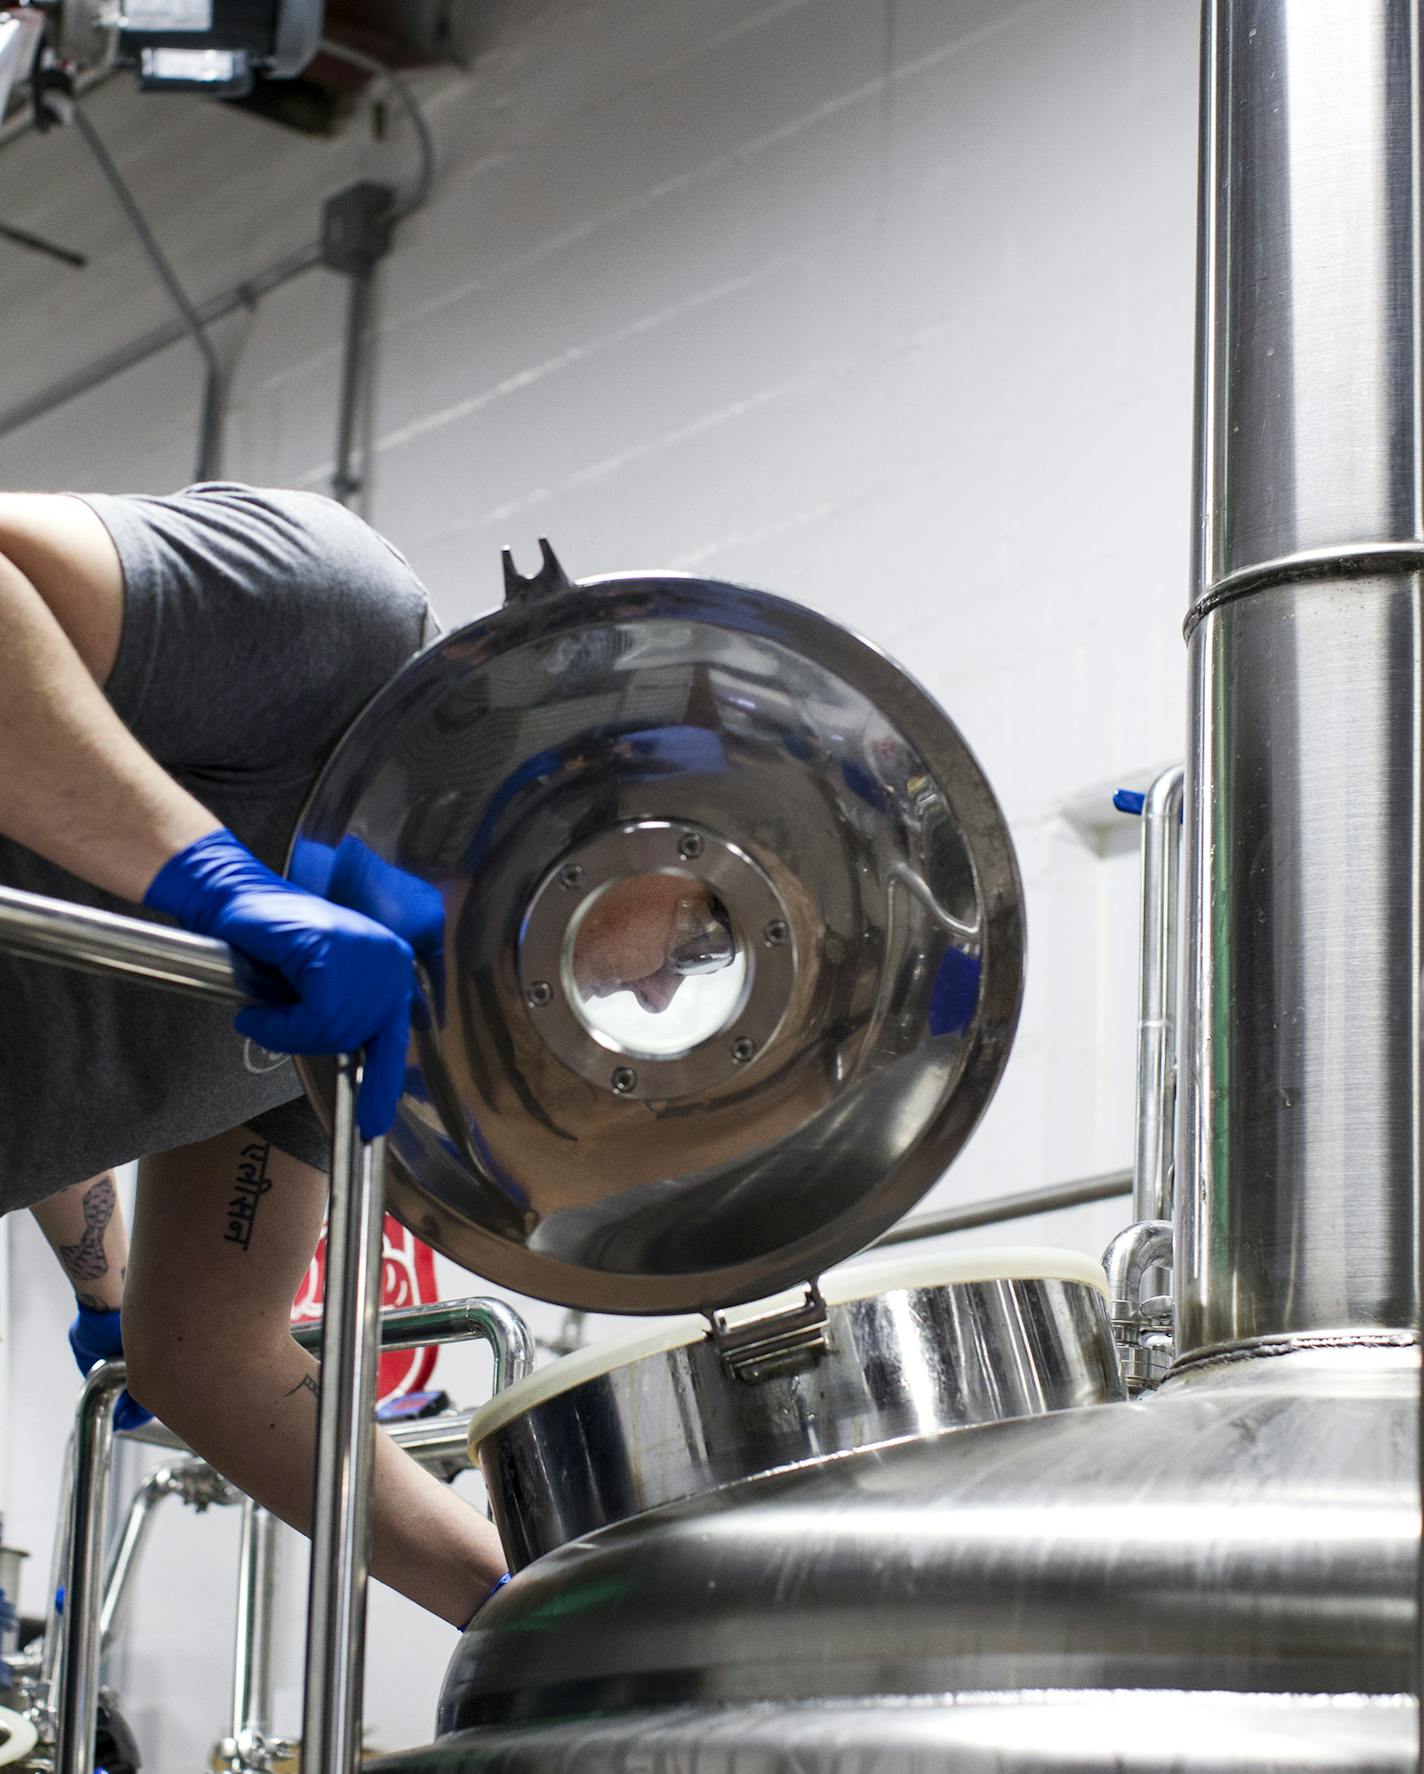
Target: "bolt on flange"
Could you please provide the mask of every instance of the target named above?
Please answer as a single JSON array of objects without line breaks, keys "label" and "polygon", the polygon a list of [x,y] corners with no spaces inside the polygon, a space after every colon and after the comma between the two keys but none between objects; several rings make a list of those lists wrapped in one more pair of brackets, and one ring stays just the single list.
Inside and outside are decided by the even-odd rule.
[{"label": "bolt on flange", "polygon": [[621,1066],[614,1070],[610,1081],[611,1087],[616,1094],[627,1095],[637,1087],[637,1074],[631,1067]]}]

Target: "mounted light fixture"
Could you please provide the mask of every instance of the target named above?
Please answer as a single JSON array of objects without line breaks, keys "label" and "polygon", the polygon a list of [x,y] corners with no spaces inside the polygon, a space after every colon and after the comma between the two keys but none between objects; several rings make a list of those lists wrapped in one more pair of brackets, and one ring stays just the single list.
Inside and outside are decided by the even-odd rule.
[{"label": "mounted light fixture", "polygon": [[0,17],[0,116],[3,116],[12,86],[22,86],[28,76],[38,48],[42,22],[40,15],[16,12]]},{"label": "mounted light fixture", "polygon": [[141,90],[199,91],[228,96],[248,91],[256,74],[279,79],[299,75],[318,50],[325,0],[121,0],[41,0],[36,9],[48,17],[47,46],[58,62],[80,69],[115,66],[135,68]]}]

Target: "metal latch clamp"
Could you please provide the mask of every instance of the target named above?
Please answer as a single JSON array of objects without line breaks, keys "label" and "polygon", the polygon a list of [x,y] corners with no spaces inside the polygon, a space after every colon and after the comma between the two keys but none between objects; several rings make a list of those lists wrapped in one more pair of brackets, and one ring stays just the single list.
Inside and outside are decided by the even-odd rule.
[{"label": "metal latch clamp", "polygon": [[709,1313],[713,1339],[728,1375],[749,1385],[804,1370],[814,1365],[830,1348],[826,1306],[816,1282],[810,1282],[804,1299],[795,1306],[732,1324],[724,1312]]}]

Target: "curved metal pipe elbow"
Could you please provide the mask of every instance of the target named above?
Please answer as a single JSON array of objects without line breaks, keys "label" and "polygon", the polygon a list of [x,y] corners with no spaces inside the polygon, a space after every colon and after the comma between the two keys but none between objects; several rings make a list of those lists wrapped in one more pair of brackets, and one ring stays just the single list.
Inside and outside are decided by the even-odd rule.
[{"label": "curved metal pipe elbow", "polygon": [[493,1391],[500,1392],[531,1374],[536,1366],[537,1352],[533,1336],[522,1316],[503,1301],[488,1297],[468,1300],[463,1303],[471,1332],[489,1342],[494,1364]]},{"label": "curved metal pipe elbow", "polygon": [[1111,1240],[1102,1259],[1108,1282],[1114,1327],[1138,1322],[1144,1279],[1153,1268],[1170,1265],[1172,1259],[1173,1225],[1166,1220],[1144,1220],[1129,1226]]}]

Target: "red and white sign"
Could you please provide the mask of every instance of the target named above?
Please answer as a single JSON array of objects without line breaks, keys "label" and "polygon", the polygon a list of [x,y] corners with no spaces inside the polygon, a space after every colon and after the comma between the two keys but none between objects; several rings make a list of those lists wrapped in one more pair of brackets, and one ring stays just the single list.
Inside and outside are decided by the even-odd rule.
[{"label": "red and white sign", "polygon": [[[433,1251],[390,1214],[384,1221],[381,1310],[435,1303],[439,1298]],[[377,1406],[427,1388],[438,1360],[437,1346],[389,1352],[380,1358],[377,1382]],[[291,1321],[294,1326],[319,1320],[322,1316],[327,1249],[327,1226],[324,1218],[316,1249],[293,1303]]]}]

